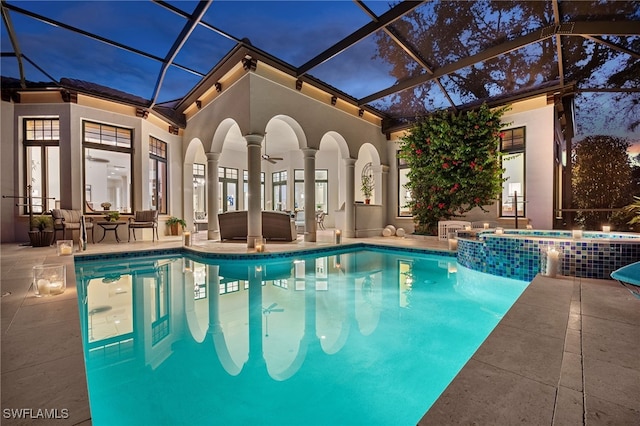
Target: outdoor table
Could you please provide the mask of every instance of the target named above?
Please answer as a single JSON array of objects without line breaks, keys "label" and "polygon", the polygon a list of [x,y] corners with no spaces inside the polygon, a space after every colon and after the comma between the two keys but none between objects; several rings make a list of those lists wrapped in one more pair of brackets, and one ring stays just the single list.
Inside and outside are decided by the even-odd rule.
[{"label": "outdoor table", "polygon": [[116,221],[98,221],[97,224],[104,230],[102,238],[97,242],[99,243],[103,241],[106,235],[107,231],[114,231],[115,237],[117,242],[120,243],[120,240],[117,231],[119,225],[124,225],[128,223],[125,221],[120,220]]}]

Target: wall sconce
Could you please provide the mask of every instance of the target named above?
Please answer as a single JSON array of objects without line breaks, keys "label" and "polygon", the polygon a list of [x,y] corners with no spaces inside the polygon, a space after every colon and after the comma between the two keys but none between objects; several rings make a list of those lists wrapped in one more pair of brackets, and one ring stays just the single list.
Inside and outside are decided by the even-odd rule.
[{"label": "wall sconce", "polygon": [[214,86],[216,91],[219,93],[222,91],[222,84],[220,82],[216,82]]},{"label": "wall sconce", "polygon": [[303,85],[303,81],[299,79],[297,80],[296,81],[296,90],[300,91],[301,90]]},{"label": "wall sconce", "polygon": [[196,100],[195,103],[197,108],[200,109],[202,108],[202,101],[200,100]]},{"label": "wall sconce", "polygon": [[337,101],[337,95],[336,97],[335,95],[331,97],[331,105],[334,106],[336,105]]},{"label": "wall sconce", "polygon": [[145,109],[141,108],[136,108],[136,115],[137,117],[146,119],[148,117],[149,113],[149,111]]},{"label": "wall sconce", "polygon": [[174,135],[178,135],[179,133],[179,128],[176,126],[172,126],[170,125],[168,129],[169,133]]},{"label": "wall sconce", "polygon": [[359,117],[363,117],[364,111],[364,109],[359,109],[358,114]]},{"label": "wall sconce", "polygon": [[60,92],[62,97],[63,102],[68,103],[77,103],[77,93],[75,92],[69,92],[68,90],[64,90]]}]

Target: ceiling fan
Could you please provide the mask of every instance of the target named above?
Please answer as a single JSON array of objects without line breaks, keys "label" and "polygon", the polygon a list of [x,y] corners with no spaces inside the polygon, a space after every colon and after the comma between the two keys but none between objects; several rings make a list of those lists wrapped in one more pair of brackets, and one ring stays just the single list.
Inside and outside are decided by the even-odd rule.
[{"label": "ceiling fan", "polygon": [[267,144],[266,146],[267,141],[266,132],[265,135],[264,142],[265,150],[264,154],[261,155],[262,159],[274,164],[278,161],[284,159],[281,157],[273,157],[267,154]]}]

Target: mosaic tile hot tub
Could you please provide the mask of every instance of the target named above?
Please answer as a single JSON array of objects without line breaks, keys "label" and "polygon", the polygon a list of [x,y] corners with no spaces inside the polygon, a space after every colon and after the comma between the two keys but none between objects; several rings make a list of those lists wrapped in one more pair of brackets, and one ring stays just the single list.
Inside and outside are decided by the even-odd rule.
[{"label": "mosaic tile hot tub", "polygon": [[589,278],[609,279],[611,272],[623,266],[640,260],[640,234],[620,233],[584,232],[580,238],[574,238],[571,231],[511,230],[505,230],[503,235],[497,235],[491,231],[478,233],[477,239],[467,238],[461,235],[458,240],[458,261],[463,265],[473,270],[521,280],[532,280],[540,269],[541,251],[553,246],[559,249],[562,253],[559,273],[562,275]]}]

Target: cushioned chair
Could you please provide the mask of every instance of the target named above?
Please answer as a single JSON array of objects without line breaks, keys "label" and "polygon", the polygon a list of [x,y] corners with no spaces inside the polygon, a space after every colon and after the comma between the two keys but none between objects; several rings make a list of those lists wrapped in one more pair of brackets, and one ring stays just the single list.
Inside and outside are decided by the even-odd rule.
[{"label": "cushioned chair", "polygon": [[640,262],[636,262],[620,268],[614,271],[610,275],[611,277],[619,282],[624,286],[637,297],[640,298]]},{"label": "cushioned chair", "polygon": [[[63,239],[66,239],[66,230],[76,230],[80,231],[81,225],[82,212],[79,210],[57,209],[52,209],[52,215],[54,231],[54,243],[57,239],[57,235],[58,231],[62,231],[62,235]],[[85,228],[87,232],[91,231],[92,243],[94,242],[93,223],[91,217],[85,217]]]},{"label": "cushioned chair", "polygon": [[155,241],[155,237],[159,239],[158,232],[158,210],[144,210],[142,211],[135,211],[134,217],[129,218],[128,230],[129,228],[129,242],[131,235],[132,232],[135,240],[136,240],[135,230],[137,229],[152,228],[152,241]]}]

